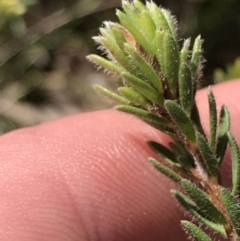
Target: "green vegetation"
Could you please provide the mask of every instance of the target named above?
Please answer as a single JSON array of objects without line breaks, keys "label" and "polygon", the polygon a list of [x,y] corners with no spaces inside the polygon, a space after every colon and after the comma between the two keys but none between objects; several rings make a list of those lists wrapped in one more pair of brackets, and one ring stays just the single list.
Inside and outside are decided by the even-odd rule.
[{"label": "green vegetation", "polygon": [[[0,0],[0,124],[0,133],[6,132],[15,128],[32,125],[69,114],[105,108],[113,105],[104,99],[100,102],[91,85],[96,83],[112,90],[117,89],[116,84],[112,82],[110,76],[106,77],[100,72],[95,71],[93,67],[86,62],[85,57],[88,53],[97,51],[91,36],[96,35],[104,20],[116,20],[116,7],[120,8],[121,0],[108,1],[104,0],[54,0],[50,1],[38,0]],[[199,85],[203,87],[214,80],[219,81],[239,76],[237,68],[234,73],[226,76],[222,73],[213,75],[215,69],[223,69],[232,63],[240,54],[240,21],[237,21],[240,9],[240,2],[236,0],[206,0],[202,1],[192,0],[155,0],[156,4],[172,11],[179,21],[179,28],[178,35],[180,39],[189,36],[195,37],[200,34],[204,40],[204,56],[207,60],[204,71],[204,78]],[[124,89],[119,90],[126,95],[132,95],[132,90]],[[143,15],[143,19],[149,20],[147,15]],[[141,98],[137,101],[146,101]]]},{"label": "green vegetation", "polygon": [[[240,241],[240,202],[238,198],[240,183],[240,148],[230,130],[230,115],[227,107],[223,105],[218,117],[215,98],[210,86],[208,92],[210,137],[209,138],[203,128],[195,98],[198,84],[203,77],[203,41],[200,35],[191,41],[189,38],[180,42],[178,35],[178,26],[175,17],[167,10],[159,7],[153,2],[147,1],[145,5],[138,0],[129,1],[123,0],[122,5],[122,10],[115,11],[120,23],[105,21],[104,26],[100,28],[101,35],[93,38],[107,57],[101,57],[95,54],[88,55],[87,59],[114,76],[120,78],[124,87],[118,88],[118,93],[108,90],[97,85],[96,90],[121,104],[115,107],[120,111],[136,116],[157,129],[171,137],[171,141],[165,146],[150,140],[147,144],[166,162],[162,163],[152,157],[148,160],[164,175],[181,186],[181,191],[171,190],[172,194],[189,213],[194,217],[191,222],[185,220],[181,221],[181,225],[188,235],[197,241],[209,241],[214,240],[205,231],[205,227],[230,241]],[[230,189],[226,189],[222,183],[223,178],[221,172],[222,162],[226,152],[227,146],[229,144],[232,160],[232,185]]]}]

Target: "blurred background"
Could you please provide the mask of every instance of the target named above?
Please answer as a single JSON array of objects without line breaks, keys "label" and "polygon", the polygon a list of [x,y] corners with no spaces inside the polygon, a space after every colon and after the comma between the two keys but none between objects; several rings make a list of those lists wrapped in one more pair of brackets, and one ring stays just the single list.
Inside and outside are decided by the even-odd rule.
[{"label": "blurred background", "polygon": [[[4,133],[17,128],[34,125],[49,120],[76,113],[108,108],[113,104],[95,94],[92,85],[96,83],[101,84],[113,89],[117,87],[111,76],[107,76],[97,70],[85,60],[85,56],[90,53],[96,53],[97,49],[91,37],[98,34],[98,28],[102,25],[102,21],[107,20],[117,21],[115,14],[115,9],[120,8],[121,0],[0,0],[0,134]],[[204,57],[208,60],[205,64],[205,76],[201,84],[203,86],[229,80],[240,76],[240,23],[240,0],[154,0],[157,4],[169,9],[179,19],[179,34],[180,38],[195,37],[201,33],[204,43]]]}]

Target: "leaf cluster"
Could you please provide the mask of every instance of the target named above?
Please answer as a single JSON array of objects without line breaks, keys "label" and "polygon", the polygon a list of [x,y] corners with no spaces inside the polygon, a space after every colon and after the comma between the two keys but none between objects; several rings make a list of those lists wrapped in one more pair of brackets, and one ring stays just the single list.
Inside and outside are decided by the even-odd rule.
[{"label": "leaf cluster", "polygon": [[[144,5],[138,0],[132,2],[122,1],[123,11],[117,10],[116,14],[121,23],[105,22],[104,27],[100,28],[101,35],[93,38],[103,51],[107,58],[96,55],[89,55],[87,58],[98,66],[122,79],[123,86],[118,88],[118,93],[114,93],[100,86],[94,86],[99,93],[106,95],[120,104],[116,108],[121,111],[135,115],[157,129],[171,136],[172,140],[167,147],[152,140],[148,142],[149,146],[160,156],[164,164],[150,157],[150,162],[162,173],[183,187],[181,191],[172,190],[172,194],[186,209],[193,216],[208,228],[230,240],[240,240],[240,206],[236,197],[238,193],[240,178],[240,149],[234,137],[230,132],[230,116],[227,108],[222,106],[218,117],[215,97],[210,87],[208,93],[210,132],[209,136],[204,132],[201,122],[197,105],[195,99],[198,83],[202,76],[202,40],[199,35],[194,41],[187,39],[180,44],[177,34],[177,24],[175,19],[167,9],[159,8],[154,2],[148,2]],[[232,159],[232,187],[229,191],[222,185],[221,166],[228,143],[230,147]],[[182,221],[181,223],[186,232],[196,240],[212,240],[200,227],[188,221]]]}]

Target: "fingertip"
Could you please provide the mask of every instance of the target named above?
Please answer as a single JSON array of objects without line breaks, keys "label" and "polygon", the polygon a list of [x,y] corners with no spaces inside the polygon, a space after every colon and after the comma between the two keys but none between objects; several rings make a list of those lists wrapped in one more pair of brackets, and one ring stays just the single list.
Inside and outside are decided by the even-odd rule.
[{"label": "fingertip", "polygon": [[[223,83],[211,86],[213,92],[215,97],[217,106],[218,114],[219,115],[221,107],[224,105],[227,107],[230,113],[231,121],[231,130],[235,136],[238,142],[240,142],[240,130],[238,122],[239,122],[240,114],[240,96],[239,92],[240,88],[240,81],[239,79],[235,79],[235,80],[223,82]],[[205,88],[197,92],[196,100],[198,104],[200,114],[202,123],[206,131],[209,132],[209,112],[208,105],[207,88]]]},{"label": "fingertip", "polygon": [[[4,232],[4,240],[12,240],[27,234],[33,240],[40,240],[42,234],[46,240],[51,237],[51,240],[63,240],[66,235],[71,235],[74,241],[78,236],[83,240],[137,240],[145,241],[150,240],[164,240],[176,236],[183,237],[178,224],[180,214],[175,202],[168,191],[175,186],[170,181],[155,170],[148,161],[148,157],[154,155],[146,144],[146,140],[153,139],[165,143],[165,136],[136,118],[116,111],[109,110],[69,117],[40,125],[36,127],[19,130],[8,134],[0,138],[0,143],[2,150],[0,158],[1,162],[0,186],[2,201],[0,205],[0,212],[5,221],[1,223],[1,227]],[[14,215],[14,223],[12,217],[11,210],[19,209]],[[9,225],[15,232],[6,232]],[[170,225],[174,225],[174,230],[168,230]],[[24,213],[28,213],[22,220],[21,218]]]}]

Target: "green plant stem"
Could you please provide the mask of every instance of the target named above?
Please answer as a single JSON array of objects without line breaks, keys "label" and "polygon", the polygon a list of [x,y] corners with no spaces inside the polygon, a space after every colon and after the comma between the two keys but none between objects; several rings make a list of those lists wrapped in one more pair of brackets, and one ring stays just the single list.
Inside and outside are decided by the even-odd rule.
[{"label": "green plant stem", "polygon": [[[222,184],[221,186],[220,178],[214,178],[210,175],[209,174],[205,165],[201,154],[197,146],[193,143],[188,140],[186,144],[190,152],[193,156],[195,160],[196,168],[192,168],[190,171],[192,176],[197,182],[204,189],[209,196],[209,198],[212,202],[224,216],[227,221],[227,223],[224,227],[228,237],[229,241],[239,241],[238,235],[235,229],[227,210],[220,197],[221,197],[221,190]],[[181,139],[182,134],[182,132],[179,136],[180,136]],[[179,133],[179,130],[176,131]]]}]

